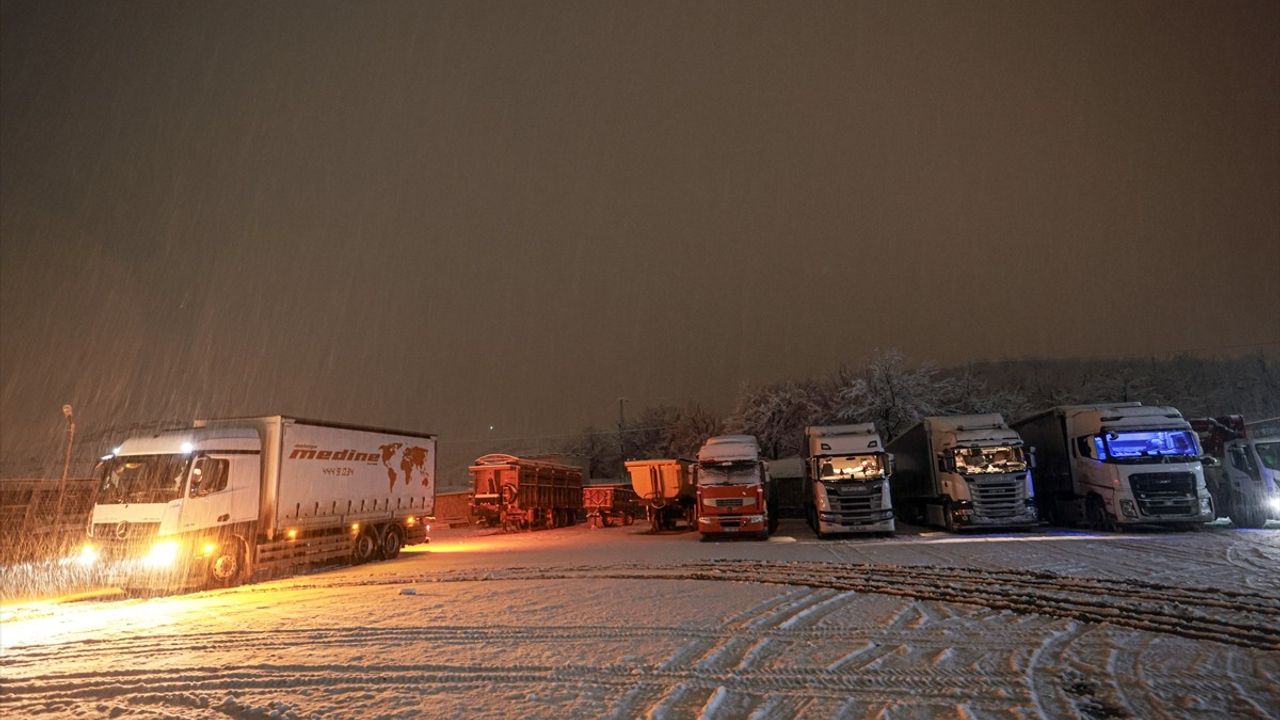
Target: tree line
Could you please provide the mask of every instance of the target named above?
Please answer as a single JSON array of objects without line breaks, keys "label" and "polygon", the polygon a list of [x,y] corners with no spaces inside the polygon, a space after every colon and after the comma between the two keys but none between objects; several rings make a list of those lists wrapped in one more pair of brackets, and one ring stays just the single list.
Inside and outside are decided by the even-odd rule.
[{"label": "tree line", "polygon": [[1237,414],[1256,419],[1280,416],[1280,360],[1264,353],[1222,359],[1180,355],[1168,358],[1090,360],[1074,359],[989,361],[945,368],[926,362],[910,363],[903,353],[893,349],[875,352],[862,366],[844,366],[827,375],[743,386],[732,412],[722,417],[699,406],[655,405],[646,408],[617,431],[588,428],[555,450],[588,459],[592,477],[623,477],[622,460],[694,456],[705,437],[729,432],[756,435],[766,455],[774,459],[802,453],[804,426],[872,422],[890,440],[926,416],[1000,412],[1008,421],[1054,405],[1132,401],[1177,407],[1186,417]]}]

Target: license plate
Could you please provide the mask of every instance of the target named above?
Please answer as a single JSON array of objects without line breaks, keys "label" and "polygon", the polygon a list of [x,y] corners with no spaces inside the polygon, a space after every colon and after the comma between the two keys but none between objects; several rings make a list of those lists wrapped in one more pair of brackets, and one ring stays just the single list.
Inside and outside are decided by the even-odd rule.
[{"label": "license plate", "polygon": [[724,527],[721,529],[725,532],[736,532],[740,530],[740,528],[735,526],[733,527]]}]

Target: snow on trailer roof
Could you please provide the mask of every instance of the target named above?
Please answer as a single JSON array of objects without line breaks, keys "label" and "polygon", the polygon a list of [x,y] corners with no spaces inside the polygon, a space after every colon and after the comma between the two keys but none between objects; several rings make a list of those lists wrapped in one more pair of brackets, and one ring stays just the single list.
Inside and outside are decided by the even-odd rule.
[{"label": "snow on trailer roof", "polygon": [[572,471],[582,473],[582,468],[576,465],[562,464],[544,460],[530,459],[502,453],[492,453],[478,458],[469,470],[489,469],[494,467],[511,466],[538,467],[551,469]]},{"label": "snow on trailer roof", "polygon": [[634,459],[625,461],[625,466],[629,468],[634,467],[672,465],[684,464],[689,465],[696,463],[696,460],[685,458],[662,458],[658,459]]},{"label": "snow on trailer roof", "polygon": [[356,424],[313,419],[287,415],[269,415],[229,418],[197,419],[193,421],[192,428],[202,428],[214,425],[254,422],[270,422],[274,421],[317,426],[340,429],[395,435],[436,439],[437,434]]}]

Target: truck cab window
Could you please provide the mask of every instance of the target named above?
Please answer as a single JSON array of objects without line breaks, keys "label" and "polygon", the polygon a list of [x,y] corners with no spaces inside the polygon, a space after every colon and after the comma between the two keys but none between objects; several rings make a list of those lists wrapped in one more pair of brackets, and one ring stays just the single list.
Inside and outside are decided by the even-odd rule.
[{"label": "truck cab window", "polygon": [[202,497],[222,490],[227,487],[229,471],[229,460],[203,457],[197,460],[191,474],[190,491],[190,498]]}]

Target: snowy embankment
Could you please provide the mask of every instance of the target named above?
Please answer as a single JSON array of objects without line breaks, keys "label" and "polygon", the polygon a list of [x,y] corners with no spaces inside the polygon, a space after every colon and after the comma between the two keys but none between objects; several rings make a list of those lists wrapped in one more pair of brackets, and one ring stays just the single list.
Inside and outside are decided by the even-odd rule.
[{"label": "snowy embankment", "polygon": [[1280,531],[1095,536],[1081,533],[959,536],[925,533],[889,539],[818,542],[801,525],[783,524],[792,541],[702,543],[690,534],[647,536],[638,528],[569,529],[512,536],[463,533],[444,535],[392,562],[334,570],[237,589],[141,601],[17,604],[4,607],[1,711],[16,716],[329,717],[864,717],[886,711],[890,717],[1276,717],[1280,701]]}]

